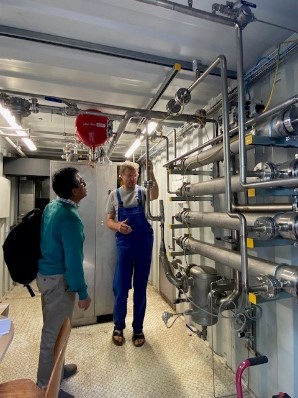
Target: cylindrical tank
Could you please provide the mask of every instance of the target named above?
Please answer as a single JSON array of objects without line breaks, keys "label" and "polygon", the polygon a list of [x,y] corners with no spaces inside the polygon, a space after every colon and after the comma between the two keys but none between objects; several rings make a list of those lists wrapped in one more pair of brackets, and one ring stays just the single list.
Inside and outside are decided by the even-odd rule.
[{"label": "cylindrical tank", "polygon": [[198,324],[204,326],[211,326],[217,322],[217,317],[212,315],[211,314],[211,310],[208,305],[208,295],[212,289],[211,283],[217,281],[218,276],[217,272],[214,268],[207,266],[195,266],[190,269],[190,277],[192,278],[191,285],[191,299],[194,304],[192,304],[192,312],[191,316],[193,321]]}]

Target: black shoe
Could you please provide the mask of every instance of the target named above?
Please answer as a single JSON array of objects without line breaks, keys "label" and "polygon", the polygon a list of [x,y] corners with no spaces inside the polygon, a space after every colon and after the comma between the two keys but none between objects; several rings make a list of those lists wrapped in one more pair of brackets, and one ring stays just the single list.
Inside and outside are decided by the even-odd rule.
[{"label": "black shoe", "polygon": [[71,394],[64,391],[65,390],[60,389],[58,394],[58,398],[75,398],[74,395]]},{"label": "black shoe", "polygon": [[[77,365],[75,364],[66,364],[68,365],[64,365],[63,380],[69,378],[77,373]],[[60,398],[60,396],[58,397]]]}]

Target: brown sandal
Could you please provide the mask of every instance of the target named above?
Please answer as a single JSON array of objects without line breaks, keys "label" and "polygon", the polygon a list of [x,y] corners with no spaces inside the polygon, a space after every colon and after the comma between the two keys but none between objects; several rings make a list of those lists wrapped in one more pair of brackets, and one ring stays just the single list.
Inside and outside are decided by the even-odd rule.
[{"label": "brown sandal", "polygon": [[143,333],[137,333],[139,334],[134,333],[132,337],[133,345],[134,343],[135,347],[140,347],[144,345],[145,341],[145,337]]},{"label": "brown sandal", "polygon": [[115,345],[119,346],[123,345],[123,344],[125,340],[124,336],[123,335],[123,331],[116,330],[114,329],[112,337],[112,340]]}]

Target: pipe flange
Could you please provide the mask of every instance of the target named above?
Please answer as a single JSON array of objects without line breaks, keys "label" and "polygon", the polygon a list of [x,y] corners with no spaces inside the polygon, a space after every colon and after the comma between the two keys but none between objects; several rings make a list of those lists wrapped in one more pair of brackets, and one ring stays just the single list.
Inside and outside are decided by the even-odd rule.
[{"label": "pipe flange", "polygon": [[271,275],[261,275],[256,278],[260,283],[261,287],[265,290],[257,292],[262,296],[260,297],[262,297],[267,300],[271,300],[277,298],[282,288],[282,285],[280,281],[273,276]]},{"label": "pipe flange", "polygon": [[278,229],[275,220],[271,217],[261,217],[257,218],[252,229],[252,234],[255,239],[264,240],[269,240],[277,237],[278,233]]},{"label": "pipe flange", "polygon": [[181,104],[179,105],[184,105],[189,103],[191,99],[191,95],[188,89],[184,88],[180,88],[176,93],[175,98],[176,103]]},{"label": "pipe flange", "polygon": [[277,214],[274,218],[278,228],[278,235],[285,239],[288,239],[297,241],[298,239],[298,213],[296,212],[288,212],[284,213],[281,213]]},{"label": "pipe flange", "polygon": [[174,100],[176,99],[173,99],[169,100],[166,106],[167,112],[171,114],[178,114],[181,110],[181,105]]},{"label": "pipe flange", "polygon": [[285,129],[292,135],[293,135],[298,132],[298,108],[295,106],[293,106],[291,107],[285,111],[283,118],[283,124]]},{"label": "pipe flange", "polygon": [[267,162],[260,162],[254,167],[254,171],[258,172],[261,174],[260,179],[263,181],[273,180],[275,173],[275,166],[273,163]]}]

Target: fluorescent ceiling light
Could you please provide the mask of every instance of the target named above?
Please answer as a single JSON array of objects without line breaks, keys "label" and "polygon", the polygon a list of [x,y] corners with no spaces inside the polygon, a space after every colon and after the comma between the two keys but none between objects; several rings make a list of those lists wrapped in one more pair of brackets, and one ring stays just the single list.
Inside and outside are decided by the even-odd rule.
[{"label": "fluorescent ceiling light", "polygon": [[148,127],[148,134],[149,136],[156,128],[158,124],[157,122],[150,122],[149,121],[148,126],[146,129],[145,127],[141,133],[144,134],[146,133]]},{"label": "fluorescent ceiling light", "polygon": [[135,141],[128,150],[125,154],[125,158],[127,158],[131,157],[131,156],[137,148],[141,145],[141,141],[143,141],[139,138],[135,140]]},{"label": "fluorescent ceiling light", "polygon": [[132,156],[132,155],[135,151],[141,144],[141,143],[144,138],[144,136],[148,129],[148,135],[150,135],[156,128],[158,124],[157,122],[149,122],[147,127],[143,129],[144,130],[140,133],[143,134],[138,138],[135,141],[128,150],[125,155],[125,158],[128,158]]},{"label": "fluorescent ceiling light", "polygon": [[11,113],[9,109],[5,108],[0,104],[0,113],[10,126],[11,127],[16,130],[16,134],[21,137],[25,137],[22,140],[29,150],[34,151],[38,150],[37,149],[37,148],[33,142],[28,136],[27,134],[18,123],[17,123],[15,118]]}]

